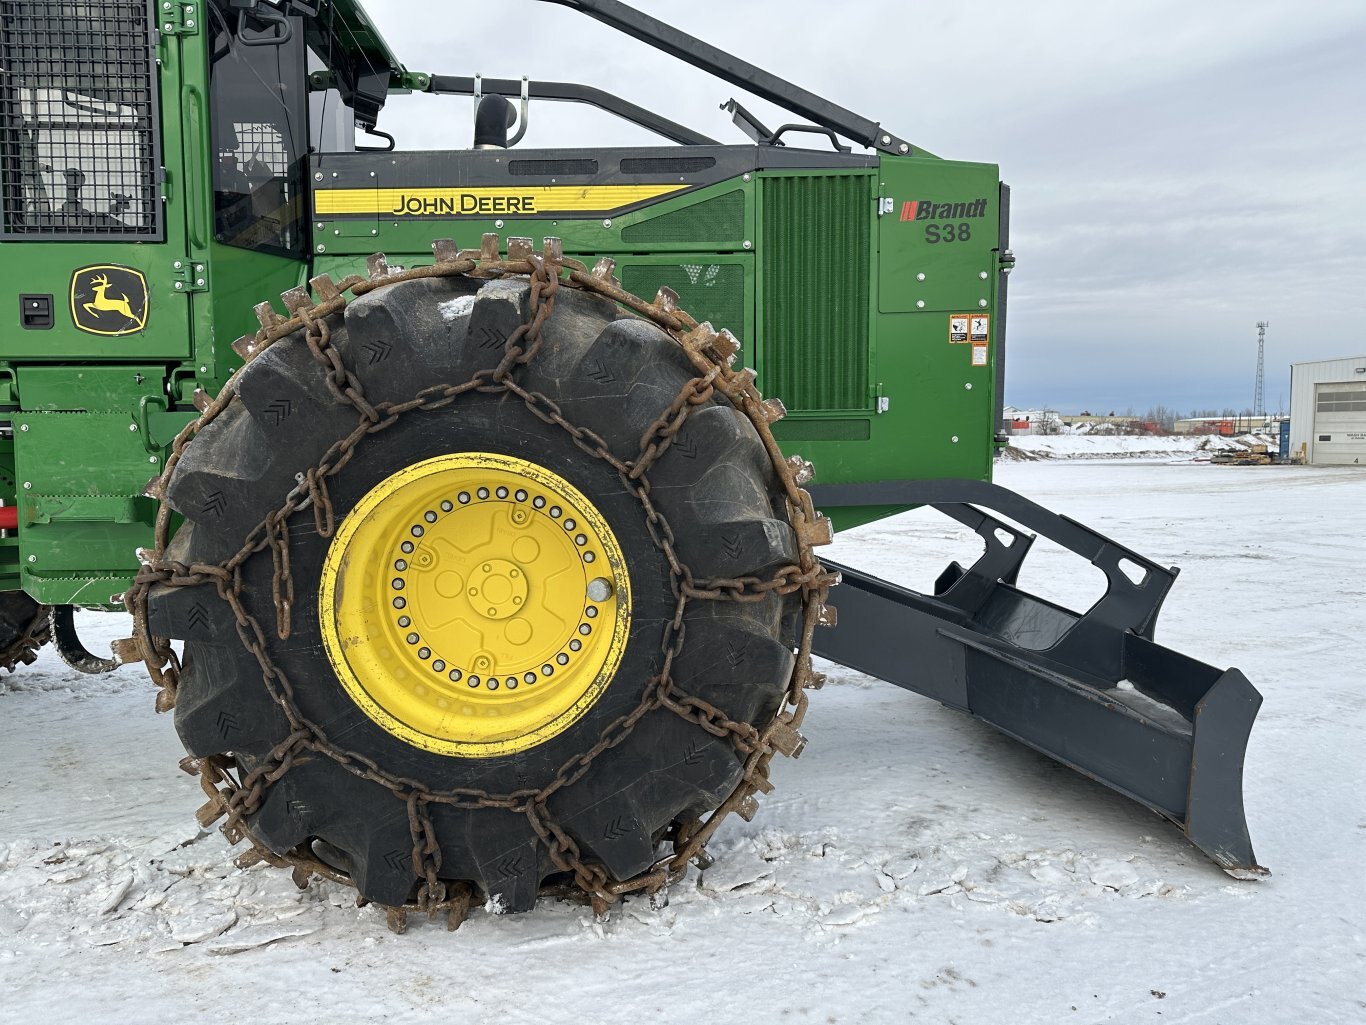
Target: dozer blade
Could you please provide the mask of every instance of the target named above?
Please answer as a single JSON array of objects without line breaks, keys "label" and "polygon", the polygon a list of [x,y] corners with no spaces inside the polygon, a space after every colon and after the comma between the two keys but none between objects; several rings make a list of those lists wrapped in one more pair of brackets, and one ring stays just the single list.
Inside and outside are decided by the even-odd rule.
[{"label": "dozer blade", "polygon": [[[1246,824],[1242,796],[1243,754],[1262,696],[1237,669],[1219,670],[1154,642],[1154,621],[1179,570],[1165,568],[1077,523],[998,486],[977,481],[937,480],[812,487],[819,505],[931,505],[979,533],[986,550],[969,569],[953,562],[938,579],[932,597],[829,562],[844,578],[835,593],[839,624],[816,632],[815,654],[958,708],[1059,761],[1141,803],[1177,824],[1191,841],[1231,875],[1266,874],[1256,862]],[[1015,584],[1034,537],[981,510],[992,509],[1085,558],[1107,575],[1108,591],[1089,611],[1080,614],[1026,593]]]}]

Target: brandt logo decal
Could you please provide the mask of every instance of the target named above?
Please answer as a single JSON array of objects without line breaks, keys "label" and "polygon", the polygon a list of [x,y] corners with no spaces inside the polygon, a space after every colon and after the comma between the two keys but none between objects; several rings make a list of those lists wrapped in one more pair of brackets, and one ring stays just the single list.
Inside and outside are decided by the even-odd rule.
[{"label": "brandt logo decal", "polygon": [[985,216],[988,203],[987,198],[981,198],[964,202],[935,202],[926,200],[908,201],[903,204],[900,219],[904,221],[929,220],[956,220],[981,218]]},{"label": "brandt logo decal", "polygon": [[77,269],[71,278],[70,305],[74,324],[80,331],[105,336],[119,336],[137,333],[145,329],[149,311],[149,301],[146,279],[140,271],[119,265],[97,265]]}]

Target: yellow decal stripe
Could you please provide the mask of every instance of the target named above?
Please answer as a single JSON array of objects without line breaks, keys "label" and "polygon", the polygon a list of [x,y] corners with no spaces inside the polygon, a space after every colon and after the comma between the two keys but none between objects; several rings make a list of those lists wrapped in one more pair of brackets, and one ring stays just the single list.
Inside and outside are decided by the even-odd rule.
[{"label": "yellow decal stripe", "polygon": [[314,208],[317,215],[351,215],[366,214],[401,217],[435,217],[598,212],[608,212],[685,190],[688,185],[658,185],[529,186],[518,188],[483,188],[353,189],[320,190],[314,193]]}]

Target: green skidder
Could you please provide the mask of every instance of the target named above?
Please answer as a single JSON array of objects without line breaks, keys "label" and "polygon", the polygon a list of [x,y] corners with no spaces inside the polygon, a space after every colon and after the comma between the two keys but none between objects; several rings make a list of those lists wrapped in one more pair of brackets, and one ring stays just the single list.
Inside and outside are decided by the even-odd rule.
[{"label": "green skidder", "polygon": [[[98,5],[16,0],[0,11],[0,237],[13,317],[0,332],[0,662],[12,669],[48,640],[81,672],[145,661],[209,799],[199,814],[270,862],[349,881],[401,921],[412,908],[459,918],[476,898],[527,911],[546,888],[584,893],[600,911],[627,892],[656,892],[687,867],[728,813],[755,814],[773,756],[796,756],[817,654],[960,707],[1149,805],[1230,871],[1257,871],[1241,809],[1241,756],[1260,698],[1247,681],[1156,645],[1152,627],[1174,572],[990,483],[1003,385],[1010,193],[994,165],[943,160],[866,119],[613,0],[576,0],[566,5],[794,113],[797,122],[771,130],[735,99],[725,105],[745,142],[724,144],[592,85],[411,72],[354,0],[116,0]],[[979,562],[948,567],[928,596],[817,559],[834,531],[931,504],[982,536]],[[1111,590],[1087,612],[1062,610],[1014,586],[1032,537],[987,509],[1057,541],[1105,571]],[[543,100],[595,105],[662,138],[656,147],[529,149],[518,145]],[[381,127],[389,98],[415,91],[473,98],[471,147],[447,152],[399,149]],[[132,611],[135,633],[107,656],[86,651],[75,631],[76,608]],[[1187,728],[1158,727],[1137,701],[1160,702]]]}]

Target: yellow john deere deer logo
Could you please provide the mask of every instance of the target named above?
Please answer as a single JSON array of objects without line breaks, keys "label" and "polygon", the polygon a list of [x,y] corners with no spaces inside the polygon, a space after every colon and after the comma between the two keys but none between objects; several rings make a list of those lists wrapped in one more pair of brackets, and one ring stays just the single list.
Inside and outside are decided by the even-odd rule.
[{"label": "yellow john deere deer logo", "polygon": [[145,328],[149,310],[148,290],[145,275],[134,269],[116,265],[99,265],[80,268],[73,273],[71,284],[71,312],[75,326],[81,331],[106,336],[118,336],[136,333]]}]

